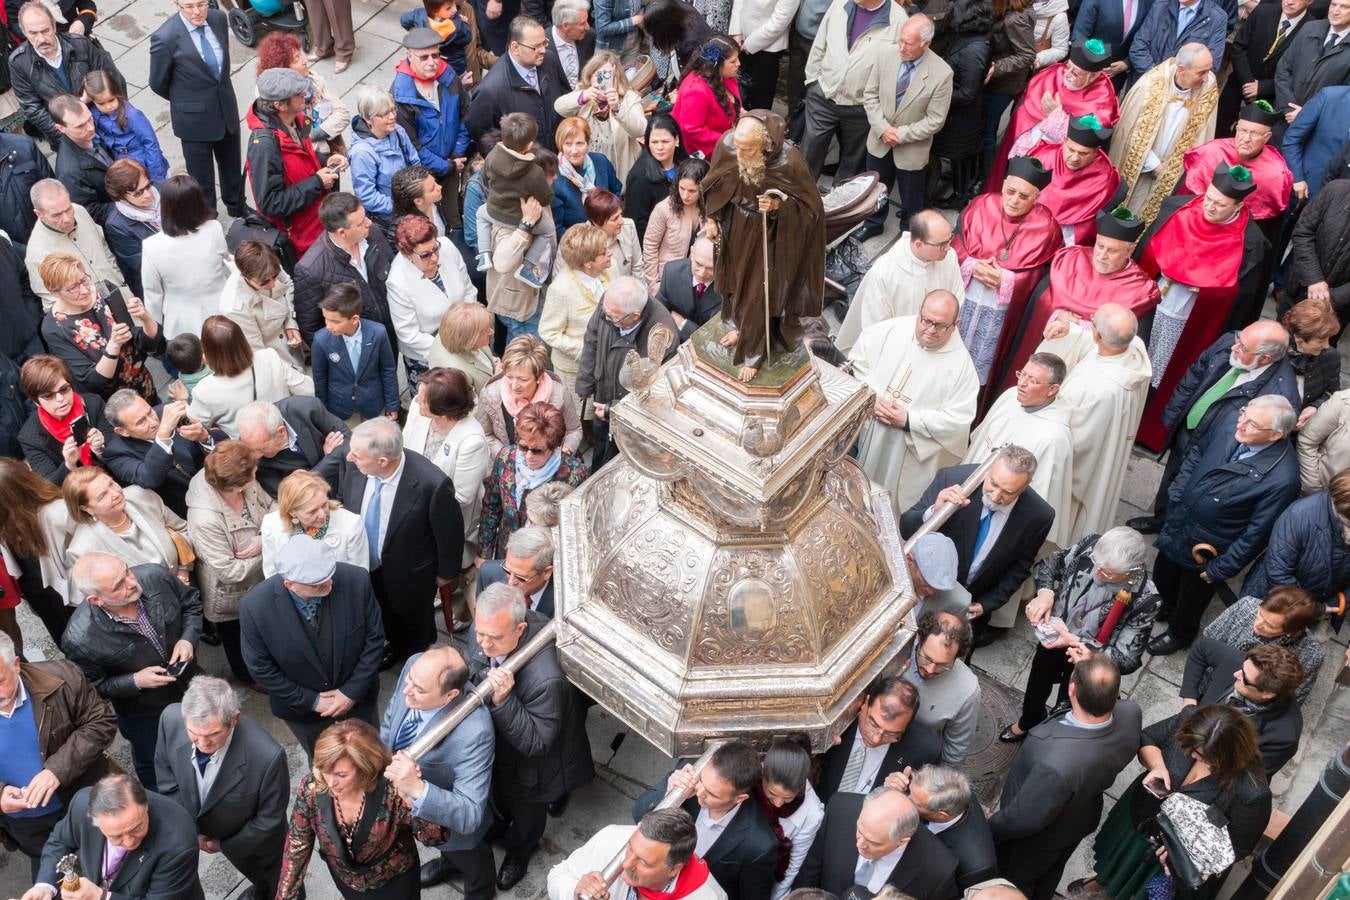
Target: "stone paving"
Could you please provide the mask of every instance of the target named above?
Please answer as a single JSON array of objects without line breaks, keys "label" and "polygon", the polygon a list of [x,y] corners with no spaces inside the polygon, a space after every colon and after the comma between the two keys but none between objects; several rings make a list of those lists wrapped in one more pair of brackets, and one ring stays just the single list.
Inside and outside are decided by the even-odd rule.
[{"label": "stone paving", "polygon": [[[544,898],[547,869],[590,837],[602,824],[631,821],[631,804],[640,792],[668,770],[671,760],[633,734],[614,753],[610,743],[624,728],[611,716],[595,706],[587,723],[599,775],[594,783],[577,792],[563,818],[552,821],[526,878],[506,896],[523,900]],[[128,81],[130,100],[155,123],[171,167],[182,164],[181,148],[169,129],[167,102],[147,89],[149,35],[174,10],[169,0],[133,0],[129,3],[107,2],[95,31]],[[1273,782],[1281,809],[1297,805],[1315,782],[1328,758],[1350,737],[1350,692],[1333,690],[1346,638],[1336,637],[1318,685],[1305,706],[1306,725],[1300,753]],[[334,76],[330,59],[314,67],[326,79],[330,94],[343,95],[354,109],[353,88],[364,81],[387,87],[400,52],[398,14],[414,5],[415,0],[387,3],[376,0],[351,0],[358,45],[349,70]],[[1124,680],[1125,692],[1144,707],[1146,723],[1156,721],[1175,712],[1184,655],[1148,659],[1148,663]],[[1029,667],[1035,637],[1022,616],[1015,631],[992,646],[976,652],[973,663],[982,676],[1020,692]],[[1117,519],[1121,522],[1150,506],[1161,470],[1153,459],[1137,455],[1131,462]],[[263,724],[287,749],[294,785],[304,770],[304,757],[287,729],[269,715],[265,698],[244,690],[244,712]],[[209,899],[237,898],[243,889],[239,875],[222,857],[202,855],[201,878]],[[231,37],[232,82],[244,106],[255,96],[254,54]],[[18,898],[30,884],[26,858],[0,850],[0,897]],[[35,658],[57,654],[37,620],[24,608],[19,611],[26,639]],[[314,858],[305,883],[312,900],[332,900],[339,896],[324,865]],[[229,672],[219,647],[201,647],[204,668],[215,674]],[[1066,872],[1065,881],[1086,874],[1090,860],[1086,841]],[[441,900],[463,895],[458,882],[423,891],[425,897]],[[889,217],[885,234],[870,241],[868,249],[876,254],[895,237],[896,219]],[[1114,799],[1138,772],[1134,765],[1120,776],[1110,795]],[[127,746],[119,736],[111,754],[129,771]],[[382,676],[382,695],[387,698],[395,682],[395,672]],[[422,847],[424,860],[432,853]]]}]

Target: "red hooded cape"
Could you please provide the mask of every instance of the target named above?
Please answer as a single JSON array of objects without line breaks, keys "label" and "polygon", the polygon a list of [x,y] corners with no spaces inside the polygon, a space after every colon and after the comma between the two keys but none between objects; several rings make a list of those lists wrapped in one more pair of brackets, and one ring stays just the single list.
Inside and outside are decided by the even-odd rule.
[{"label": "red hooded cape", "polygon": [[1040,193],[1039,203],[1047,207],[1061,226],[1074,226],[1074,244],[1089,247],[1096,239],[1096,216],[1116,194],[1120,184],[1120,177],[1104,149],[1098,147],[1091,163],[1079,170],[1072,172],[1064,162],[1061,150],[1062,144],[1041,143],[1031,153],[1053,172],[1052,182]]},{"label": "red hooded cape", "polygon": [[1178,193],[1202,195],[1206,192],[1214,172],[1220,163],[1229,166],[1240,165],[1250,170],[1257,188],[1243,201],[1246,208],[1257,221],[1279,217],[1288,208],[1293,182],[1293,175],[1281,153],[1270,144],[1253,160],[1241,159],[1236,151],[1234,138],[1216,138],[1186,152],[1184,156],[1184,179]]},{"label": "red hooded cape", "polygon": [[1013,114],[986,184],[995,192],[999,190],[1006,172],[1007,156],[1017,138],[1040,122],[1044,117],[1041,106],[1042,100],[1047,94],[1058,93],[1062,108],[1072,119],[1093,113],[1104,127],[1113,127],[1119,119],[1119,104],[1112,81],[1103,74],[1097,78],[1083,91],[1070,91],[1064,87],[1063,76],[1066,64],[1059,62],[1046,67],[1031,78]]},{"label": "red hooded cape", "polygon": [[709,868],[705,860],[693,854],[677,876],[672,892],[666,892],[640,887],[636,888],[638,895],[645,900],[679,900],[701,887],[709,878]]}]

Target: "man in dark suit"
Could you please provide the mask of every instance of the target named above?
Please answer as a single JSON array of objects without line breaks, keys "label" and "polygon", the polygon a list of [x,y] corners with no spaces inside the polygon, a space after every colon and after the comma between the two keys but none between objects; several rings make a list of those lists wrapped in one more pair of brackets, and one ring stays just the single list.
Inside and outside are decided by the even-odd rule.
[{"label": "man in dark suit", "polygon": [[101,897],[160,897],[178,900],[201,900],[204,896],[198,877],[198,848],[194,823],[188,813],[171,800],[148,791],[129,774],[108,775],[92,787],[80,791],[71,802],[67,816],[57,826],[44,849],[36,885],[23,895],[23,900],[51,900],[62,895],[57,863],[68,854],[77,855],[80,889],[63,893],[81,900]]},{"label": "man in dark suit", "polygon": [[596,34],[588,24],[589,6],[584,0],[558,0],[552,6],[552,25],[539,19],[546,27],[548,45],[546,51],[544,66],[553,71],[564,90],[581,90],[587,87],[580,82],[581,73],[594,54],[596,46]]},{"label": "man in dark suit", "polygon": [[[1285,116],[1286,123],[1292,123],[1301,109],[1322,87],[1350,83],[1350,43],[1346,39],[1350,34],[1350,0],[1331,0],[1326,20],[1308,23],[1292,41],[1277,67],[1275,77],[1275,109]],[[1278,143],[1283,137],[1283,131],[1277,129],[1275,139]]]},{"label": "man in dark suit", "polygon": [[1123,93],[1125,74],[1128,70],[1127,55],[1135,33],[1146,17],[1153,4],[1153,0],[1083,0],[1076,16],[1071,16],[1073,24],[1072,39],[1076,41],[1096,38],[1105,43],[1111,52],[1112,62],[1105,72],[1112,79],[1118,93]]},{"label": "man in dark suit", "polygon": [[1314,21],[1309,12],[1310,0],[1282,0],[1258,4],[1233,36],[1231,59],[1233,69],[1221,96],[1218,108],[1216,134],[1228,135],[1242,105],[1264,99],[1273,106],[1277,103],[1275,76],[1279,63],[1301,30]]},{"label": "man in dark suit", "polygon": [[957,860],[930,831],[920,826],[919,814],[913,802],[900,790],[881,786],[867,795],[840,793],[828,803],[823,820],[793,885],[795,889],[814,886],[841,898],[857,885],[871,896],[889,884],[904,894],[929,900],[950,900],[961,895],[956,886]]},{"label": "man in dark suit", "polygon": [[129,741],[137,776],[150,790],[156,787],[154,760],[159,718],[164,708],[180,699],[188,681],[200,672],[194,652],[201,635],[203,618],[199,591],[184,584],[159,565],[131,566],[110,553],[92,552],[81,557],[71,570],[71,582],[78,598],[83,601],[76,607],[63,637],[62,651],[79,666],[96,690],[112,703],[121,733]]},{"label": "man in dark suit", "polygon": [[679,766],[664,780],[653,785],[637,799],[632,816],[637,822],[671,790],[684,789],[692,794],[681,806],[694,820],[698,839],[694,854],[706,860],[713,878],[731,900],[754,900],[770,896],[774,886],[774,876],[778,858],[778,844],[771,824],[750,796],[762,776],[759,754],[744,742],[728,742],[718,747],[702,770],[696,774],[692,763]]},{"label": "man in dark suit", "polygon": [[[1022,447],[1010,446],[1001,449],[981,487],[982,503],[974,504],[961,493],[960,486],[976,469],[974,464],[941,468],[920,499],[902,515],[901,530],[905,538],[914,533],[938,505],[951,501],[961,506],[938,530],[952,540],[958,551],[958,581],[971,594],[972,602],[967,614],[973,619],[987,620],[988,615],[1002,606],[1025,580],[1054,521],[1055,510],[1029,486],[1036,463],[1035,456]],[[1005,629],[976,625],[975,647],[985,646]]]},{"label": "man in dark suit", "polygon": [[252,676],[266,688],[272,713],[284,722],[311,757],[316,739],[331,723],[355,717],[377,726],[378,671],[385,638],[379,609],[366,572],[358,567],[338,562],[331,547],[304,534],[292,537],[277,555],[277,573],[250,590],[240,601],[241,652]]},{"label": "man in dark suit", "polygon": [[277,402],[256,401],[241,408],[236,419],[239,439],[259,457],[257,476],[259,484],[274,498],[281,480],[293,471],[304,469],[319,474],[335,487],[350,431],[344,423],[332,416],[318,399],[313,397],[293,396]]},{"label": "man in dark suit", "polygon": [[524,593],[527,607],[538,612],[546,618],[552,618],[554,614],[554,546],[550,530],[542,527],[527,527],[514,532],[508,539],[505,557],[501,560],[486,560],[479,569],[476,590],[481,593],[489,584],[508,583]]},{"label": "man in dark suit", "polygon": [[837,791],[864,794],[884,784],[899,788],[907,783],[903,770],[939,762],[943,745],[935,733],[913,721],[919,702],[919,690],[898,674],[881,676],[870,685],[863,696],[856,720],[842,733],[838,742],[823,755],[816,793],[827,804]]},{"label": "man in dark suit", "polygon": [[[1321,88],[1305,105],[1303,109],[1286,131],[1280,148],[1294,177],[1293,191],[1298,199],[1314,199],[1326,180],[1329,166],[1340,157],[1350,130],[1350,85],[1337,85]],[[1341,163],[1337,162],[1337,176],[1342,175]]]},{"label": "man in dark suit", "polygon": [[67,188],[72,202],[83,206],[101,227],[114,205],[105,185],[106,170],[113,161],[113,156],[97,137],[95,126],[90,109],[74,95],[59,94],[48,101],[48,112],[61,136],[57,149],[55,165],[56,176]]},{"label": "man in dark suit", "polygon": [[1203,44],[1210,52],[1215,69],[1222,64],[1226,48],[1226,39],[1232,18],[1225,5],[1213,0],[1155,0],[1131,41],[1127,56],[1131,82],[1137,82],[1152,68],[1176,56],[1183,46],[1193,43]]},{"label": "man in dark suit", "polygon": [[722,298],[714,286],[714,246],[706,237],[698,237],[691,246],[689,258],[668,262],[664,268],[656,297],[669,311],[678,327],[681,341],[688,340],[694,332],[721,309]]},{"label": "man in dark suit", "polygon": [[556,152],[554,136],[560,118],[555,111],[555,102],[564,93],[566,88],[556,71],[544,65],[548,43],[545,28],[539,23],[525,16],[516,16],[510,23],[510,39],[506,54],[502,55],[483,78],[464,121],[471,139],[476,140],[487,131],[498,127],[501,117],[510,112],[526,112],[539,122],[537,143],[545,148]]},{"label": "man in dark suit", "polygon": [[585,713],[577,693],[563,675],[553,646],[547,647],[513,673],[501,666],[546,624],[541,614],[526,610],[522,591],[507,584],[488,586],[477,598],[474,623],[467,640],[467,660],[473,680],[491,684],[490,711],[496,734],[492,803],[504,821],[500,840],[506,852],[497,879],[498,890],[507,891],[522,879],[545,831],[548,806],[594,778],[594,768],[585,727]]},{"label": "man in dark suit", "polygon": [[494,756],[495,737],[491,715],[485,707],[479,705],[436,746],[415,761],[403,751],[439,720],[453,713],[463,699],[470,671],[460,652],[446,644],[437,644],[408,659],[384,714],[380,738],[394,751],[394,758],[385,775],[409,804],[414,815],[445,827],[451,836],[439,847],[440,855],[421,867],[421,887],[433,887],[455,873],[463,874],[465,900],[491,900],[495,893],[495,862],[491,845],[482,839],[494,817],[487,814]]},{"label": "man in dark suit", "polygon": [[1168,508],[1168,493],[1193,440],[1206,434],[1212,426],[1222,433],[1231,433],[1241,408],[1254,397],[1264,394],[1281,394],[1298,409],[1301,401],[1297,374],[1287,356],[1289,336],[1285,328],[1276,321],[1261,320],[1239,331],[1223,334],[1192,364],[1176,387],[1162,414],[1162,425],[1170,431],[1167,441],[1168,459],[1154,500],[1153,515],[1132,518],[1126,524],[1143,534],[1155,534],[1160,530]]},{"label": "man in dark suit", "polygon": [[0,133],[0,226],[15,244],[20,258],[24,255],[26,237],[36,225],[37,217],[30,195],[31,188],[41,179],[56,177],[50,165],[34,140],[23,134]]},{"label": "man in dark suit", "polygon": [[349,451],[339,479],[343,507],[363,518],[370,551],[370,579],[381,606],[389,647],[380,667],[389,668],[436,641],[433,602],[439,587],[452,582],[460,574],[464,532],[461,512],[452,483],[441,469],[416,452],[405,450],[399,425],[385,417],[364,421],[353,431]]},{"label": "man in dark suit", "polygon": [[1305,677],[1305,671],[1296,654],[1288,648],[1271,643],[1257,644],[1245,653],[1223,642],[1202,635],[1189,650],[1180,693],[1183,708],[1196,705],[1229,704],[1244,712],[1255,728],[1267,778],[1272,778],[1297,751],[1304,720],[1294,695]]},{"label": "man in dark suit", "polygon": [[[82,90],[85,76],[91,71],[103,70],[125,89],[125,81],[109,53],[89,37],[71,32],[58,33],[56,22],[48,7],[37,0],[29,0],[18,9],[18,24],[27,40],[10,54],[9,67],[15,95],[23,110],[25,120],[42,134],[54,149],[59,143],[61,135],[46,108],[47,101],[62,93],[78,95]],[[15,24],[11,17],[10,26]]]},{"label": "man in dark suit", "polygon": [[284,844],[287,827],[287,807],[290,797],[288,764],[284,750],[259,724],[241,715],[238,697],[227,681],[209,676],[199,676],[190,683],[181,703],[168,706],[161,716],[155,762],[159,792],[178,803],[195,820],[198,848],[207,853],[221,853],[252,883],[244,898],[267,900],[273,896],[279,879],[282,854],[277,849]]},{"label": "man in dark suit", "polygon": [[925,826],[957,858],[956,884],[963,891],[978,883],[997,877],[998,865],[992,832],[980,803],[974,796],[966,776],[956,769],[930,764],[914,772],[910,781],[908,794]]},{"label": "man in dark suit", "polygon": [[1121,770],[1133,760],[1141,742],[1142,714],[1137,702],[1119,698],[1120,674],[1107,654],[1094,653],[1075,665],[1069,684],[1070,712],[1043,722],[1031,729],[1013,762],[1002,792],[999,810],[989,819],[998,852],[999,873],[1012,882],[1032,900],[1052,899],[1065,866],[1078,843],[1096,829],[1101,817],[1103,796]]},{"label": "man in dark suit", "polygon": [[151,36],[149,85],[153,92],[168,100],[173,133],[180,139],[187,171],[199,183],[212,210],[216,207],[216,182],[213,159],[219,170],[221,194],[230,215],[239,219],[245,212],[239,128],[240,116],[231,80],[228,19],[225,10],[209,9],[205,0],[175,0],[179,13],[166,19]]},{"label": "man in dark suit", "polygon": [[112,475],[123,485],[136,485],[155,492],[171,510],[181,517],[186,517],[186,494],[190,480],[202,467],[206,454],[213,450],[217,439],[224,440],[224,432],[209,433],[202,423],[187,418],[187,401],[173,401],[155,409],[137,391],[122,389],[115,392],[105,404],[104,415],[114,432],[106,441],[102,459]]}]

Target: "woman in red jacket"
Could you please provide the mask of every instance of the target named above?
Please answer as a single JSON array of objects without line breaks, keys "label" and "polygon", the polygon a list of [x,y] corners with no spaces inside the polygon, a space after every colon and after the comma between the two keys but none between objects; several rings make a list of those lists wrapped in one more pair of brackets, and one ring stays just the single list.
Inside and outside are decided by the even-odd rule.
[{"label": "woman in red jacket", "polygon": [[734,125],[742,110],[737,76],[740,66],[740,53],[736,43],[726,36],[716,35],[707,41],[681,81],[672,115],[680,128],[683,147],[691,154],[698,152],[705,158],[711,158],[713,150],[722,134]]}]

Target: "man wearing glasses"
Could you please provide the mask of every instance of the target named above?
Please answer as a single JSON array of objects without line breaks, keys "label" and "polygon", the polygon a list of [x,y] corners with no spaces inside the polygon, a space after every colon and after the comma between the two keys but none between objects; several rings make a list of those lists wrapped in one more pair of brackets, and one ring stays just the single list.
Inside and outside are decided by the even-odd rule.
[{"label": "man wearing glasses", "polygon": [[558,68],[544,65],[549,45],[544,27],[534,19],[521,15],[511,20],[509,30],[510,42],[506,53],[499,58],[484,78],[473,98],[465,123],[471,138],[476,141],[487,131],[497,127],[502,116],[512,112],[524,112],[539,122],[537,144],[556,153],[555,133],[559,119],[555,109],[555,102],[566,89],[558,77]]},{"label": "man wearing glasses", "polygon": [[848,308],[835,341],[837,348],[846,353],[852,348],[862,330],[886,320],[901,316],[915,315],[925,298],[935,290],[945,290],[960,300],[965,293],[959,264],[951,247],[953,230],[941,212],[926,208],[910,217],[907,230],[893,246],[873,261]]},{"label": "man wearing glasses", "polygon": [[904,790],[908,785],[910,771],[938,761],[941,755],[941,742],[930,729],[913,721],[920,701],[918,689],[899,674],[881,676],[868,687],[855,721],[843,732],[838,741],[822,758],[816,793],[825,804],[837,793],[866,793],[883,786]]},{"label": "man wearing glasses", "polygon": [[973,740],[980,707],[980,687],[977,677],[961,658],[971,652],[972,630],[968,621],[952,613],[929,611],[920,617],[910,660],[903,673],[905,679],[918,688],[921,697],[914,720],[938,735],[941,741],[941,763],[953,767],[961,766]]},{"label": "man wearing glasses", "polygon": [[956,328],[960,310],[956,295],[941,289],[930,292],[915,316],[898,317],[865,328],[848,356],[855,376],[867,383],[877,395],[872,418],[866,425],[859,440],[859,462],[872,481],[888,489],[897,515],[917,499],[939,468],[956,464],[967,446],[970,425],[975,415],[979,385],[975,369]]}]

